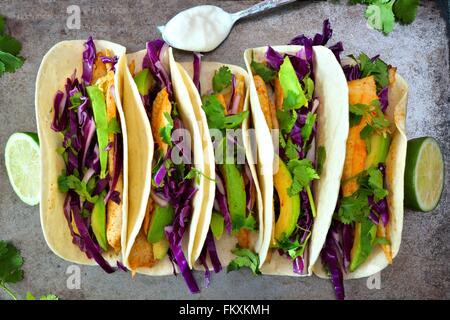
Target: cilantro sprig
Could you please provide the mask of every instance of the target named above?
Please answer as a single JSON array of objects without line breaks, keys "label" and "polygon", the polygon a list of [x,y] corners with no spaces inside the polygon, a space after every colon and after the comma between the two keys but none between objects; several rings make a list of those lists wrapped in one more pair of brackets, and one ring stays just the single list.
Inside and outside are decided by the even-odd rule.
[{"label": "cilantro sprig", "polygon": [[227,129],[233,129],[241,125],[242,122],[248,117],[249,113],[248,111],[244,111],[233,115],[225,115],[225,111],[222,105],[218,99],[215,95],[211,95],[202,97],[203,103],[202,109],[203,108],[206,115],[209,128],[220,129],[218,130]]},{"label": "cilantro sprig", "polygon": [[255,253],[248,249],[237,247],[231,252],[237,257],[228,264],[227,271],[228,272],[236,270],[246,267],[252,270],[253,274],[260,275],[261,273],[259,269],[259,256]]},{"label": "cilantro sprig", "polygon": [[218,93],[230,86],[232,81],[232,74],[230,69],[226,66],[221,66],[215,73],[212,80],[214,92]]},{"label": "cilantro sprig", "polygon": [[[13,300],[17,300],[20,298],[7,285],[12,284],[22,281],[24,277],[24,273],[22,269],[24,261],[23,257],[21,255],[20,251],[16,248],[12,244],[2,240],[0,240],[0,290],[5,291]],[[40,297],[40,300],[58,300],[58,296],[51,294]],[[26,295],[26,300],[37,300],[29,291]]]},{"label": "cilantro sprig", "polygon": [[5,34],[5,19],[0,15],[0,77],[6,72],[13,73],[22,66],[25,60],[23,57],[19,56],[22,46],[20,42],[12,36]]},{"label": "cilantro sprig", "polygon": [[358,190],[350,196],[344,197],[341,199],[339,209],[336,216],[338,220],[345,224],[349,224],[353,222],[361,222],[369,216],[371,208],[369,202],[369,196],[373,196],[375,201],[377,202],[384,198],[388,195],[388,191],[384,187],[382,172],[377,168],[371,167],[352,179],[357,179],[357,181],[360,186]]},{"label": "cilantro sprig", "polygon": [[350,4],[368,4],[364,15],[369,25],[373,28],[382,32],[386,35],[393,31],[395,22],[396,21],[402,24],[410,24],[415,20],[420,0],[350,0]]}]

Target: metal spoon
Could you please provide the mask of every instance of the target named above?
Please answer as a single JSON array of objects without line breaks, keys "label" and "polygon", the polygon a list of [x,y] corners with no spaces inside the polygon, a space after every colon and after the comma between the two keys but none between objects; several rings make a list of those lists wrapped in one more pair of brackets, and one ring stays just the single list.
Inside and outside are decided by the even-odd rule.
[{"label": "metal spoon", "polygon": [[[229,13],[218,7],[214,6],[198,6],[179,13],[174,17],[164,26],[158,27],[164,40],[173,47],[183,50],[205,52],[211,51],[218,47],[227,37],[235,23],[239,20],[264,11],[296,1],[297,0],[267,0],[256,4],[244,10],[234,13]],[[208,15],[200,15],[201,10],[207,10]]]}]

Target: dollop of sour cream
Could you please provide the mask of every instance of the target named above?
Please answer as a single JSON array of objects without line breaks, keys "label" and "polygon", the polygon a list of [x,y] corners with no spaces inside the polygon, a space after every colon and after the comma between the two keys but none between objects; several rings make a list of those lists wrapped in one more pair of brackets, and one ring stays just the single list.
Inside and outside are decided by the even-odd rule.
[{"label": "dollop of sour cream", "polygon": [[183,50],[201,52],[208,52],[213,50],[219,46],[227,37],[234,23],[233,16],[218,7],[209,5],[203,5],[194,7],[179,13],[175,16],[164,26],[159,28],[163,38],[167,43],[173,47]]}]

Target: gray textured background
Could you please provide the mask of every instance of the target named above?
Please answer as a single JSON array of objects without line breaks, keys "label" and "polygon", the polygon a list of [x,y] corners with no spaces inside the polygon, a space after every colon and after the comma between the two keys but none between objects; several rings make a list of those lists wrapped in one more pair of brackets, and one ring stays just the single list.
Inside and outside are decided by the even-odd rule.
[{"label": "gray textured background", "polygon": [[[54,293],[65,299],[221,299],[270,299],[334,299],[334,294],[330,282],[313,277],[300,279],[285,277],[254,277],[246,271],[215,275],[209,288],[194,296],[189,295],[181,277],[167,277],[157,278],[138,276],[132,280],[129,274],[119,273],[109,276],[96,267],[81,266],[82,281],[80,290],[69,290],[66,286],[66,270],[69,264],[55,256],[46,245],[41,231],[38,207],[28,207],[16,197],[9,184],[4,163],[4,148],[9,135],[17,131],[35,131],[34,98],[34,86],[36,74],[43,55],[57,42],[66,39],[84,39],[91,34],[97,39],[108,39],[127,46],[130,52],[144,48],[145,41],[158,37],[156,26],[162,24],[179,11],[199,3],[216,3],[231,12],[243,9],[257,1],[190,1],[186,0],[148,1],[73,1],[24,1],[0,0],[0,13],[8,18],[8,27],[12,34],[24,43],[22,53],[28,61],[16,74],[7,74],[0,79],[0,239],[12,241],[22,252],[26,260],[24,281],[12,287],[18,292],[32,291],[37,294]],[[283,44],[299,33],[312,34],[321,30],[322,20],[330,18],[334,32],[334,41],[340,40],[344,42],[346,53],[365,51],[370,55],[381,54],[384,60],[396,66],[410,84],[407,125],[409,138],[430,134],[440,141],[445,158],[450,152],[449,121],[449,51],[445,20],[441,16],[438,6],[432,1],[422,1],[416,22],[409,26],[395,25],[395,30],[387,37],[368,28],[363,17],[363,7],[332,3],[301,1],[274,12],[240,22],[234,29],[227,41],[213,53],[206,55],[204,59],[243,65],[243,52],[245,48],[271,44]],[[406,211],[402,247],[393,265],[381,272],[381,290],[368,290],[365,279],[346,281],[347,297],[351,299],[441,299],[450,299],[450,226],[447,212],[450,208],[448,188],[445,188],[440,206],[433,212],[426,214]],[[66,26],[66,7],[71,4],[81,5],[81,30],[69,30]],[[448,160],[445,175],[450,176]],[[196,273],[200,283],[202,274]],[[0,299],[7,297],[0,291]]]}]

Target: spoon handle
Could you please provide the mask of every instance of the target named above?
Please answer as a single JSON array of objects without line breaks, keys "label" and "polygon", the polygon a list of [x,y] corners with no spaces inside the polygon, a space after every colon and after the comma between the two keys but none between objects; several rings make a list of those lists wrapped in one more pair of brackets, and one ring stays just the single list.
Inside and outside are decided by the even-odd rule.
[{"label": "spoon handle", "polygon": [[250,16],[270,9],[287,4],[288,4],[293,2],[297,0],[265,0],[250,7],[241,11],[232,14],[234,21],[236,21],[242,18]]}]

